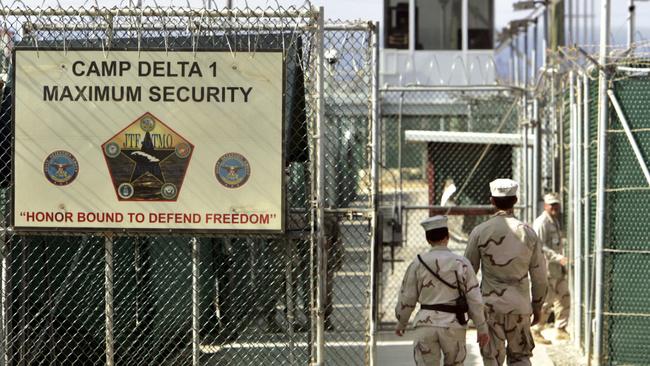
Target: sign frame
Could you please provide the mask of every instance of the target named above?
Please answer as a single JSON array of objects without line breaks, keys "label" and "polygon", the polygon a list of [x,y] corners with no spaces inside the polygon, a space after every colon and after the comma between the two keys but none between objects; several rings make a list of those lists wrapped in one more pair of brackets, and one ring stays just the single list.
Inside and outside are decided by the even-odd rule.
[{"label": "sign frame", "polygon": [[[12,84],[11,131],[12,135],[10,151],[11,161],[11,196],[10,213],[8,217],[8,228],[22,235],[73,235],[93,233],[121,236],[150,234],[157,235],[163,235],[186,236],[192,234],[196,234],[200,236],[231,235],[250,235],[273,236],[286,234],[286,228],[288,212],[287,201],[286,152],[287,146],[286,131],[287,63],[283,49],[276,47],[256,49],[254,53],[279,53],[283,56],[281,66],[282,70],[281,121],[281,162],[280,197],[281,201],[280,210],[280,228],[267,230],[259,229],[220,229],[162,228],[132,228],[102,227],[100,223],[97,227],[74,228],[51,226],[36,227],[24,226],[16,226],[15,191],[15,166],[16,140],[15,136],[16,122],[16,53],[23,51],[37,52],[42,51],[52,51],[65,52],[61,48],[53,47],[16,46],[12,51],[12,62],[14,66],[14,79]],[[171,47],[167,49],[149,48],[126,48],[112,48],[107,51],[130,52],[191,52],[195,53],[208,52],[233,53],[228,48],[205,48]],[[98,52],[108,52],[97,47],[70,47],[65,51],[83,52],[87,51]],[[307,119],[304,123],[310,123]]]}]

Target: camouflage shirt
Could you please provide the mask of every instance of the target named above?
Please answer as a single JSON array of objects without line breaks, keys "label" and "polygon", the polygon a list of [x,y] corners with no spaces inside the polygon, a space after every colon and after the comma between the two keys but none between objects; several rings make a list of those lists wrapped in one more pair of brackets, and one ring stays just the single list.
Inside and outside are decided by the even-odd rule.
[{"label": "camouflage shirt", "polygon": [[[530,314],[535,310],[540,310],[546,293],[547,282],[546,275],[546,264],[542,249],[542,245],[532,228],[514,217],[511,213],[499,211],[487,221],[479,225],[471,232],[465,254],[477,273],[482,265],[482,274],[481,289],[485,304],[491,311],[504,314]],[[531,281],[532,283],[532,305],[531,302]]]},{"label": "camouflage shirt", "polygon": [[[395,312],[398,323],[398,329],[405,329],[417,303],[430,305],[441,304],[454,305],[459,293],[457,288],[453,289],[443,283],[433,275],[429,271],[416,257],[409,266],[404,276]],[[445,246],[435,246],[428,252],[421,254],[422,259],[430,269],[434,271],[446,282],[458,286],[457,282],[460,281],[461,289],[465,294],[469,308],[469,315],[479,331],[483,333],[487,333],[487,326],[485,321],[481,294],[476,276],[468,260],[461,256],[453,253]],[[424,310],[420,309],[415,318],[415,327],[428,326],[459,328],[465,328],[456,319],[456,314],[430,310]]]},{"label": "camouflage shirt", "polygon": [[559,263],[562,258],[564,258],[563,252],[564,248],[561,236],[560,226],[558,221],[545,211],[533,222],[533,227],[543,245],[542,251],[543,250],[548,266],[548,273],[551,278],[561,278],[564,274],[563,266]]}]

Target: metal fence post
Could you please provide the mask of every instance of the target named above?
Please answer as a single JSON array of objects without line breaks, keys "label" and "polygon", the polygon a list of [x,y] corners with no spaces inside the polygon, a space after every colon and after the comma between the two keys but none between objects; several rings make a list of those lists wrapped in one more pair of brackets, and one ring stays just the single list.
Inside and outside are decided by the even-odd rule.
[{"label": "metal fence post", "polygon": [[591,357],[591,318],[592,314],[591,307],[591,275],[590,228],[590,219],[591,215],[590,210],[590,193],[589,154],[590,140],[589,129],[590,125],[589,104],[590,103],[589,96],[590,92],[588,75],[584,73],[583,78],[584,109],[583,118],[583,170],[584,190],[583,195],[584,205],[583,226],[584,232],[583,236],[585,261],[584,272],[584,279],[583,283],[584,289],[585,318],[584,325],[585,331],[584,348],[588,363]]},{"label": "metal fence post", "polygon": [[524,45],[523,56],[523,81],[524,94],[523,98],[524,108],[525,124],[524,128],[525,170],[524,181],[522,185],[525,189],[526,222],[530,222],[534,219],[533,212],[533,208],[532,175],[533,171],[531,162],[534,158],[530,152],[529,136],[532,118],[530,108],[530,101],[528,87],[530,82],[529,73],[529,53],[530,49],[529,44],[529,28],[527,23],[524,27],[523,38]]},{"label": "metal fence post", "polygon": [[[557,192],[562,194],[564,187],[564,183],[566,179],[565,175],[565,164],[564,157],[565,153],[564,138],[564,130],[563,125],[566,112],[565,104],[563,100],[558,100],[559,105],[559,113],[557,114],[556,127],[556,133],[557,165]],[[566,79],[559,79],[559,90],[564,90],[568,87]],[[563,194],[561,198],[563,204],[565,204]]]},{"label": "metal fence post", "polygon": [[633,53],[633,47],[635,40],[634,41],[635,35],[635,5],[634,0],[628,0],[628,9],[627,32],[627,46],[629,50]]},{"label": "metal fence post", "polygon": [[550,95],[551,102],[550,123],[548,124],[550,144],[550,153],[552,154],[551,183],[551,191],[559,192],[558,185],[558,168],[557,170],[558,163],[557,158],[559,153],[558,148],[559,144],[558,139],[558,111],[557,102],[555,94],[556,80],[554,71],[550,75],[551,89],[551,97]]},{"label": "metal fence post", "polygon": [[[594,350],[595,366],[601,366],[602,360],[603,305],[604,266],[603,262],[604,248],[606,195],[607,151],[607,130],[609,118],[607,93],[608,85],[608,76],[605,69],[600,69],[599,74],[598,136],[598,146],[597,181],[596,192],[597,196],[596,209],[595,267],[596,275],[595,298],[595,323]],[[610,0],[601,0],[601,15],[599,61],[599,65],[607,65],[607,48],[610,24]]]},{"label": "metal fence post", "polygon": [[372,212],[370,233],[371,237],[370,244],[370,296],[369,323],[369,366],[374,366],[374,362],[376,350],[376,327],[378,306],[377,295],[377,260],[378,238],[377,234],[378,206],[379,174],[379,145],[378,143],[381,119],[379,97],[379,34],[378,36],[379,23],[375,22],[374,27],[371,31],[372,63],[372,72],[371,85],[372,89],[371,102],[371,139],[370,143],[371,169],[371,202]]},{"label": "metal fence post", "polygon": [[571,45],[571,44],[575,43],[575,41],[573,29],[574,20],[573,5],[573,0],[567,0],[567,3],[565,3],[565,7],[567,10],[567,16],[568,24],[566,28],[568,34],[567,41],[567,45]]},{"label": "metal fence post", "polygon": [[[1,288],[0,321],[1,336],[0,343],[0,365],[9,365],[9,329],[8,325],[9,313],[9,303],[8,298],[10,289],[9,276],[9,247],[7,243],[7,222],[3,212],[0,236],[0,245],[2,258],[1,279],[2,283],[0,284]],[[3,201],[6,202],[6,191],[4,188],[1,192]]]},{"label": "metal fence post", "polygon": [[317,208],[316,217],[317,222],[316,229],[317,261],[316,334],[316,365],[320,366],[325,364],[325,355],[324,322],[325,311],[324,306],[327,288],[326,284],[327,278],[327,266],[325,246],[324,220],[325,192],[325,173],[324,175],[325,165],[324,147],[325,142],[324,127],[325,123],[324,80],[324,7],[319,8],[316,36],[317,38],[317,62],[316,66],[317,70],[317,81],[316,86],[317,90],[316,137],[316,153],[317,157],[316,168],[316,181],[315,204]]},{"label": "metal fence post", "polygon": [[200,350],[199,317],[200,316],[199,303],[199,242],[196,237],[191,238],[192,276],[192,366],[198,366],[200,363]]},{"label": "metal fence post", "polygon": [[[564,207],[566,214],[566,233],[568,241],[568,257],[574,265],[576,263],[577,253],[575,244],[576,240],[575,233],[576,233],[575,220],[575,186],[576,182],[575,145],[576,134],[575,133],[575,128],[577,117],[577,107],[576,102],[578,98],[577,95],[574,70],[569,72],[569,117],[568,122],[569,132],[568,141],[569,147],[567,152],[562,156],[564,161],[568,153],[569,162],[568,163],[568,177],[566,177],[568,185],[563,193],[566,193],[568,199],[564,203]],[[568,282],[569,292],[575,296],[575,273],[572,271],[568,271]],[[575,319],[575,301],[571,305],[571,314]],[[575,330],[572,325],[567,325],[572,331],[575,337]],[[563,119],[563,125],[567,121]],[[562,129],[567,129],[565,125]]]},{"label": "metal fence post", "polygon": [[541,194],[541,164],[541,123],[539,113],[539,107],[538,98],[536,97],[533,101],[533,126],[532,124],[533,132],[533,171],[532,194],[533,220],[540,212],[539,206]]},{"label": "metal fence post", "polygon": [[[539,205],[541,193],[541,125],[539,111],[538,97],[533,95],[532,105],[533,137],[533,164],[532,199],[533,220],[539,213]],[[531,51],[532,53],[532,80],[535,82],[538,70],[538,39],[539,33],[538,24],[538,20],[536,17],[533,22],[533,46]]]},{"label": "metal fence post", "polygon": [[[581,75],[576,75],[576,118],[572,129],[573,143],[572,151],[573,151],[575,167],[573,177],[573,187],[574,193],[573,197],[574,213],[573,219],[574,221],[574,240],[573,244],[574,250],[574,299],[580,299],[582,296],[581,280],[583,251],[582,253],[582,236],[581,219],[582,215],[581,196],[581,186],[582,164],[580,144],[582,137],[581,129],[583,114],[583,100],[582,96],[584,92],[581,81]],[[573,301],[574,305],[573,313],[574,341],[575,346],[579,346],[581,342],[580,321],[582,316],[581,305],[578,301]]]},{"label": "metal fence post", "polygon": [[[530,178],[529,173],[529,150],[528,127],[528,121],[524,121],[522,126],[523,142],[523,161],[524,167],[523,171],[524,175],[522,184],[519,185],[524,188],[520,195],[522,199],[524,213],[523,214],[523,218],[525,222],[530,222],[529,199],[528,182]],[[524,97],[524,108],[525,106],[526,100]],[[526,119],[527,117],[525,110],[524,112]]]},{"label": "metal fence post", "polygon": [[519,40],[520,36],[518,33],[513,36],[513,45],[511,49],[515,61],[514,62],[515,67],[514,70],[514,82],[516,86],[521,87],[520,77],[521,67],[520,63],[519,44]]},{"label": "metal fence post", "polygon": [[114,318],[113,295],[113,238],[111,233],[106,235],[104,243],[105,259],[105,276],[104,280],[105,296],[105,346],[106,366],[114,366],[114,355],[113,318]]},{"label": "metal fence post", "polygon": [[405,90],[400,93],[399,105],[398,109],[397,132],[398,139],[397,143],[398,177],[399,181],[398,190],[398,200],[397,215],[398,225],[401,225],[403,221],[402,213],[403,203],[403,186],[402,163],[402,129],[403,107]]}]

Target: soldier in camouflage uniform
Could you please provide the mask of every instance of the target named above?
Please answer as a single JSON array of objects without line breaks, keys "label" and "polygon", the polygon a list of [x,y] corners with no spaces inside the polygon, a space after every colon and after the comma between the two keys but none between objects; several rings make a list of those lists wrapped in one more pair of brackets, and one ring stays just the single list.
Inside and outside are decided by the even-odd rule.
[{"label": "soldier in camouflage uniform", "polygon": [[[555,315],[555,324],[558,339],[569,339],[566,329],[570,312],[570,295],[568,286],[566,265],[568,261],[563,254],[563,244],[558,217],[560,213],[560,201],[557,193],[550,193],[544,196],[544,211],[534,222],[533,227],[543,244],[543,250],[548,266],[548,292],[542,310],[539,325],[543,326],[548,319],[549,313],[552,309]],[[533,335],[541,342],[547,341],[540,335],[541,327],[533,327]]]},{"label": "soldier in camouflage uniform", "polygon": [[513,208],[517,200],[518,183],[508,179],[498,179],[490,183],[491,195],[491,202],[498,210],[489,220],[479,225],[471,232],[465,254],[476,272],[482,267],[481,289],[486,309],[486,319],[489,327],[490,341],[487,346],[481,349],[484,365],[489,366],[502,365],[507,356],[507,365],[531,365],[530,360],[534,344],[530,329],[531,323],[530,317],[533,313],[532,325],[537,323],[546,291],[546,265],[541,243],[533,229],[513,216]]},{"label": "soldier in camouflage uniform", "polygon": [[417,256],[408,268],[405,274],[395,311],[398,322],[395,333],[402,337],[409,321],[410,316],[419,301],[421,307],[415,318],[414,361],[417,366],[440,365],[440,352],[444,355],[444,365],[463,365],[466,355],[466,323],[465,312],[457,315],[458,305],[457,299],[463,295],[467,302],[469,315],[476,325],[478,332],[478,341],[481,346],[487,344],[489,338],[480,291],[475,273],[467,259],[451,252],[447,247],[449,236],[446,216],[435,216],[424,220],[421,224],[425,230],[427,240],[432,247],[430,251]]}]

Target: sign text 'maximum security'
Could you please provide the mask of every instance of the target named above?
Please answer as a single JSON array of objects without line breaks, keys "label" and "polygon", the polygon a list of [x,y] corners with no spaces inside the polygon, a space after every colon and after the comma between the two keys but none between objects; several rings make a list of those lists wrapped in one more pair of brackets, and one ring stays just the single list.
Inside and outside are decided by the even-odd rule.
[{"label": "sign text 'maximum security'", "polygon": [[152,86],[147,89],[137,86],[78,85],[72,86],[44,85],[42,96],[44,102],[61,102],[65,101],[76,102],[139,102],[145,100],[153,102],[190,102],[245,103],[249,102],[252,87],[228,86]]},{"label": "sign text 'maximum security'", "polygon": [[[218,68],[216,61],[201,64],[197,61],[140,61],[136,62],[126,61],[91,61],[78,60],[71,62],[69,69],[73,77],[90,81],[94,77],[101,77],[102,83],[82,82],[75,85],[43,85],[42,92],[42,100],[46,102],[138,102],[142,101],[159,102],[196,102],[219,103],[249,103],[253,87],[249,86],[215,84],[217,85],[176,85],[179,79],[183,81],[193,78],[204,80],[208,78],[215,78],[223,72]],[[111,85],[106,85],[106,80],[127,76],[134,77],[138,80],[146,78],[152,81],[159,80],[159,85],[144,87],[140,85],[126,85],[122,82]],[[237,67],[232,66],[222,73],[237,72]],[[63,65],[64,70],[69,68]]]}]

